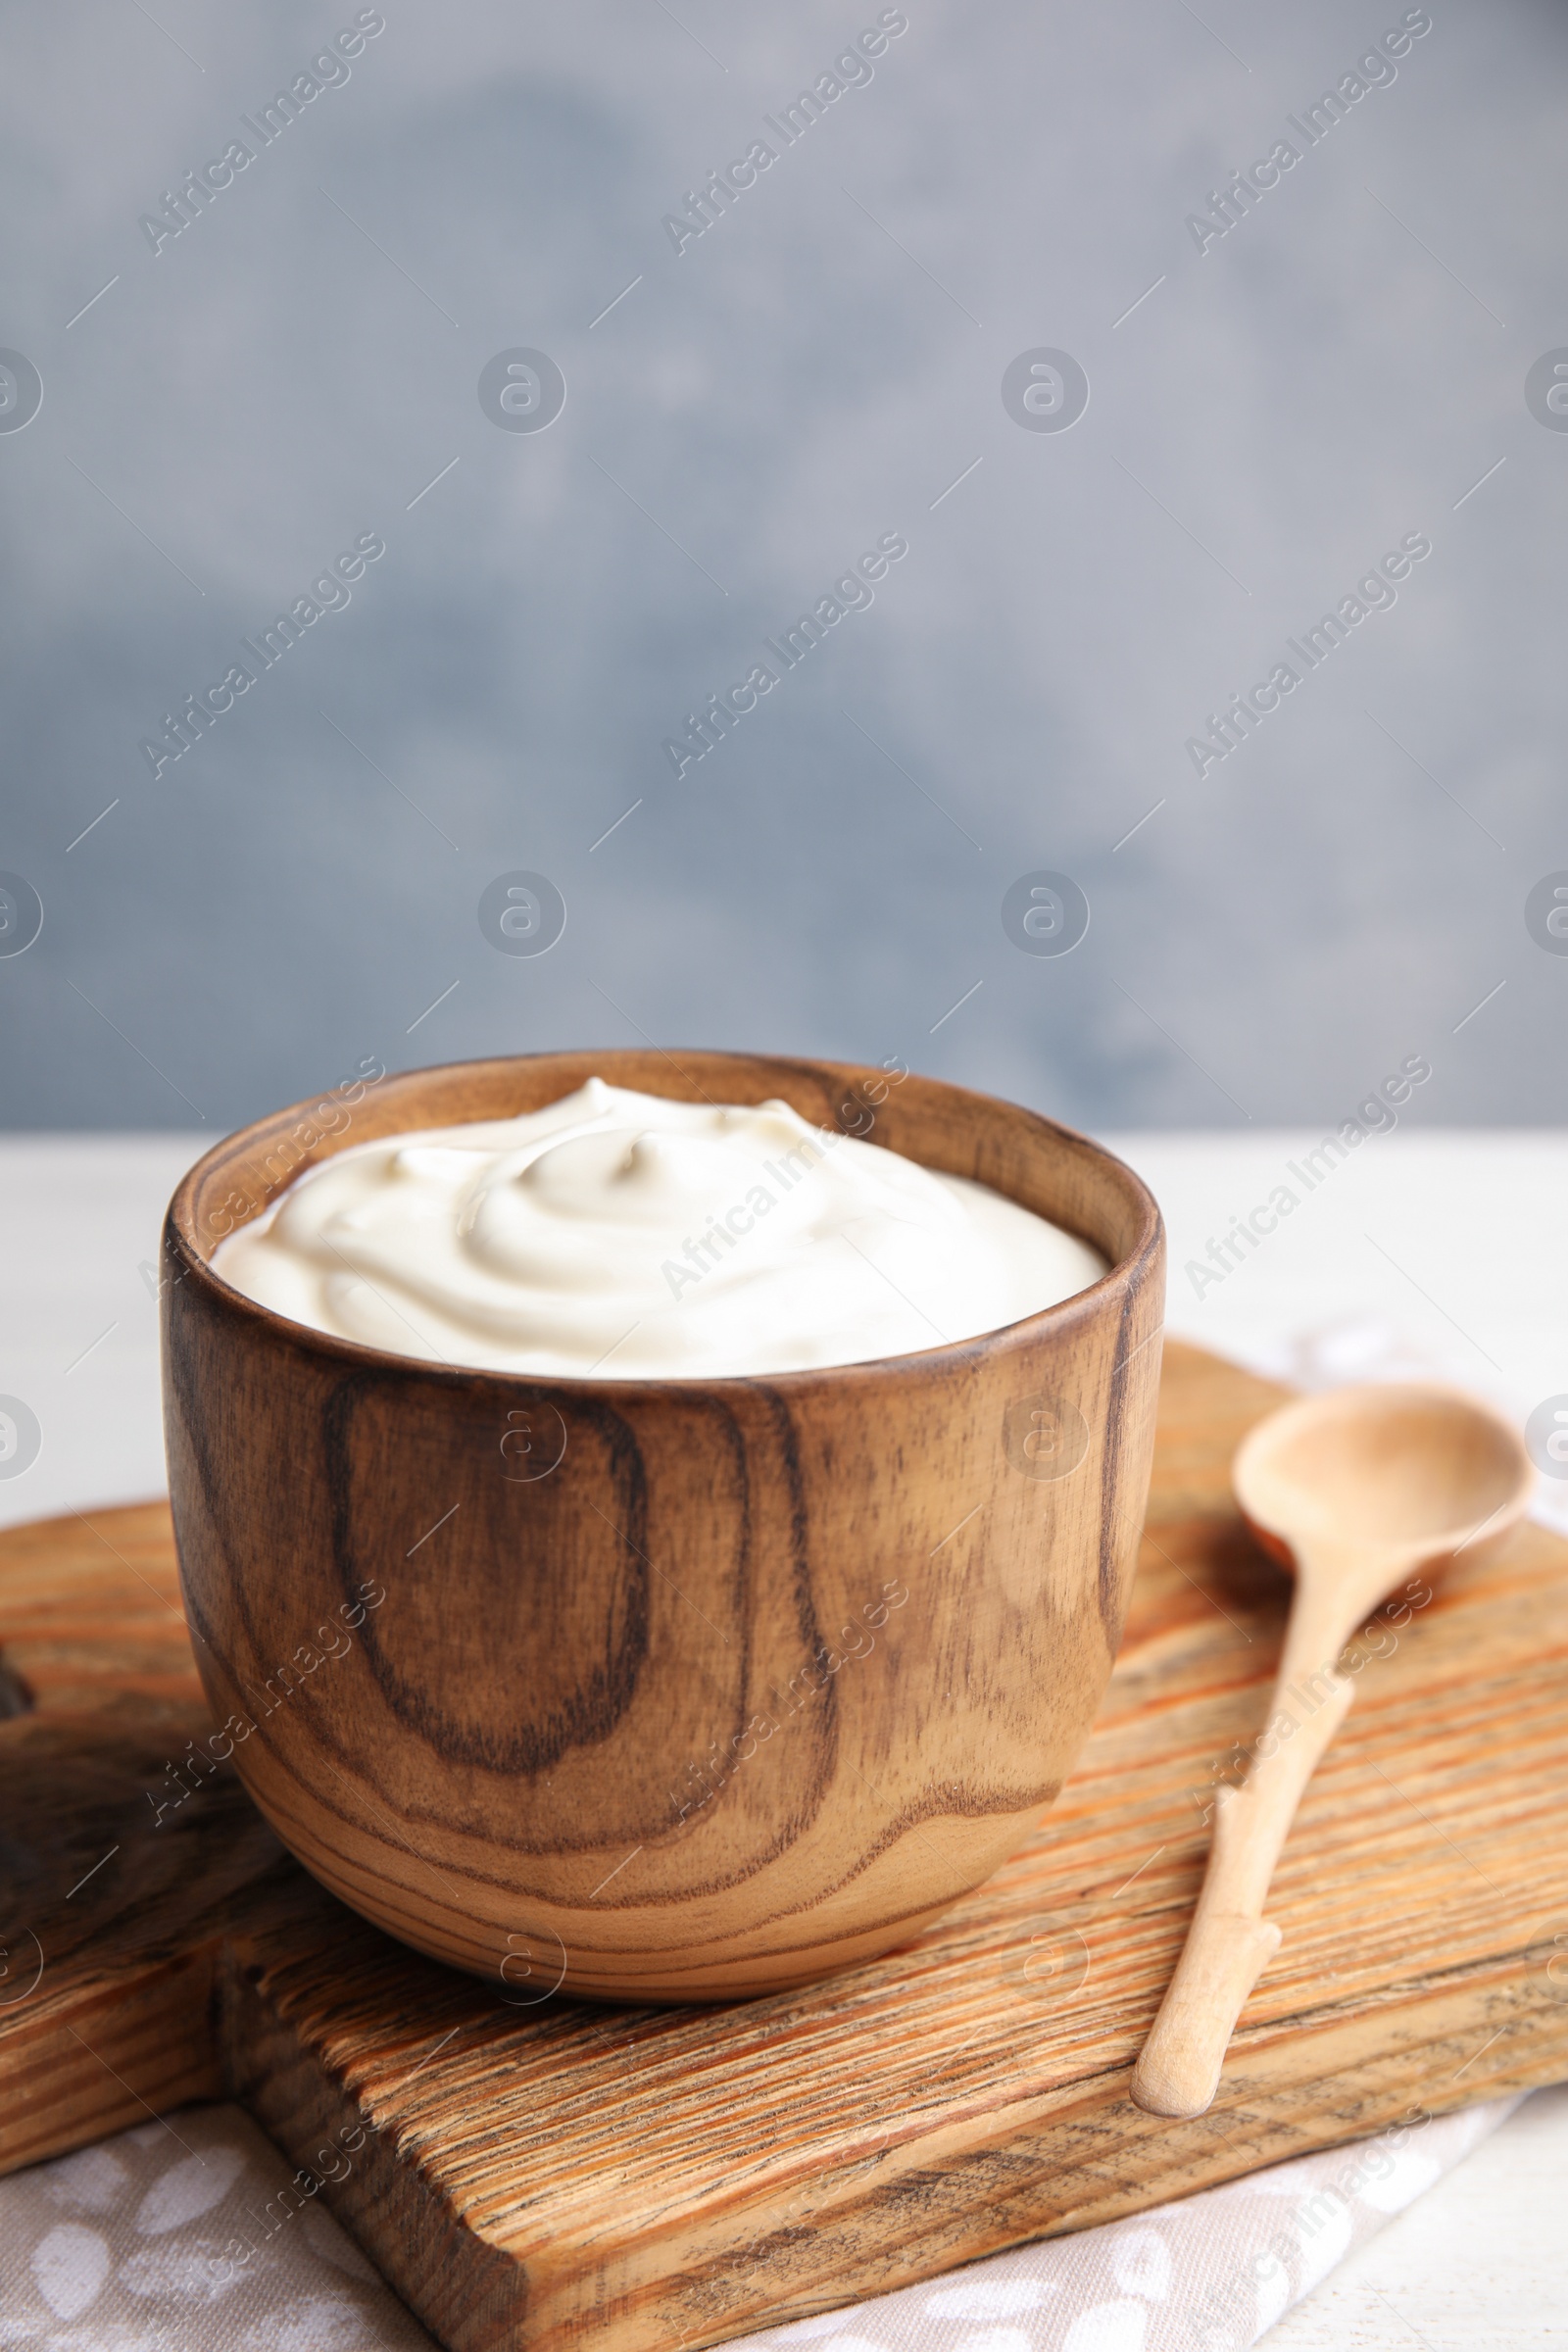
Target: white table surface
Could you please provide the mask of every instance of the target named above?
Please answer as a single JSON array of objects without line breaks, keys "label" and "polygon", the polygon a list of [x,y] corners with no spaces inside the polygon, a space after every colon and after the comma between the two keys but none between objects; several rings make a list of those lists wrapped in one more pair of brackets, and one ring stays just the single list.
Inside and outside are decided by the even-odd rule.
[{"label": "white table surface", "polygon": [[[1268,1372],[1316,1385],[1406,1363],[1475,1387],[1520,1416],[1568,1388],[1568,1136],[1547,1131],[1411,1134],[1372,1137],[1219,1283],[1196,1285],[1185,1268],[1282,1182],[1303,1190],[1285,1170],[1319,1134],[1130,1135],[1111,1139],[1155,1189],[1171,1231],[1168,1330]],[[42,1451],[24,1475],[0,1482],[0,1524],[158,1494],[165,1486],[158,1403],[157,1310],[150,1283],[164,1202],[208,1137],[164,1135],[0,1139],[0,1392],[25,1400],[43,1426]],[[1269,2332],[1270,2352],[1315,2352],[1332,2344],[1368,2352],[1462,2352],[1568,2345],[1568,2087],[1530,2099],[1496,2133]],[[1568,1529],[1568,1481],[1544,1492],[1542,1514]]]}]

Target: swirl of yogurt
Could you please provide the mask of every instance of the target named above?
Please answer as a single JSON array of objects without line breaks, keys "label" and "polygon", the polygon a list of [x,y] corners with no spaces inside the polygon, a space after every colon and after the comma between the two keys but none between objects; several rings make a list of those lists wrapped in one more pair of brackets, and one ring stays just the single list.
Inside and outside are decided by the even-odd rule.
[{"label": "swirl of yogurt", "polygon": [[907,1354],[995,1330],[1085,1289],[1106,1270],[1095,1249],[979,1183],[933,1172],[888,1150],[812,1126],[780,1100],[753,1107],[685,1102],[613,1088],[597,1079],[534,1113],[394,1136],[346,1149],[299,1176],[269,1211],[219,1246],[213,1269],[246,1297],[302,1325],[407,1356],[544,1376],[661,1379],[761,1375]]}]

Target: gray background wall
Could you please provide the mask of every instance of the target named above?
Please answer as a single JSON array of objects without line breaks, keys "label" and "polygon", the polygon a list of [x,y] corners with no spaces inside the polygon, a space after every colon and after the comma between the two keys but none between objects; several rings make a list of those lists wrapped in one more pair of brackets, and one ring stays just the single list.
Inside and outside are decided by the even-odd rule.
[{"label": "gray background wall", "polygon": [[[562,1044],[676,1041],[905,1058],[1099,1125],[1328,1121],[1411,1053],[1434,1064],[1407,1115],[1440,1122],[1562,1120],[1567,962],[1526,930],[1530,887],[1568,862],[1560,741],[1568,441],[1527,409],[1526,369],[1568,337],[1561,267],[1568,39],[1560,10],[1434,0],[1431,32],[1230,233],[1200,254],[1184,220],[1403,17],[1400,5],[1031,7],[908,0],[909,30],[710,231],[675,254],[661,219],[878,17],[858,0],[439,8],[386,0],[386,30],[185,231],[153,254],[137,219],[303,69],[356,8],[86,5],[7,14],[1,339],[40,371],[42,410],[0,441],[6,701],[0,861],[41,896],[42,935],[0,964],[1,1115],[10,1126],[225,1127],[335,1079],[368,1054],[393,1065]],[[661,741],[883,532],[910,553],[718,750],[676,781]],[[1434,552],[1241,750],[1198,778],[1184,743],[1407,532]],[[137,745],[365,531],[387,553],[185,757],[154,778]],[[1070,872],[1093,908],[1088,937],[1059,959],[1019,953],[999,915],[1009,883],[1039,867]],[[499,430],[475,391],[486,362],[518,345],[544,349],[565,374],[565,410],[545,432]],[[567,903],[565,935],[538,958],[498,954],[475,913],[493,876],[541,870]],[[1021,430],[1000,396],[1007,363],[1040,345],[1074,355],[1092,397],[1070,431]]]}]

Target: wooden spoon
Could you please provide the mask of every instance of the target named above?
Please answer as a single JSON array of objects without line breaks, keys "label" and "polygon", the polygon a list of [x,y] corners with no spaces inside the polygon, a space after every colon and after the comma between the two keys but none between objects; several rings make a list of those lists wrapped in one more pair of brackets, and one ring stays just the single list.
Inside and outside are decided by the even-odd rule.
[{"label": "wooden spoon", "polygon": [[1227,2046],[1243,2004],[1281,1941],[1281,1930],[1261,1917],[1271,1878],[1304,1788],[1349,1706],[1353,1686],[1335,1666],[1351,1635],[1401,1581],[1495,1544],[1525,1512],[1535,1475],[1520,1436],[1499,1414],[1461,1393],[1436,1385],[1361,1385],[1290,1403],[1254,1426],[1234,1457],[1233,1486],[1245,1516],[1264,1547],[1296,1571],[1297,1587],[1269,1716],[1276,1743],[1267,1759],[1256,1751],[1243,1787],[1220,1788],[1205,1879],[1183,1953],[1134,2073],[1131,2096],[1151,2114],[1186,2118],[1203,2113],[1214,2098]]}]

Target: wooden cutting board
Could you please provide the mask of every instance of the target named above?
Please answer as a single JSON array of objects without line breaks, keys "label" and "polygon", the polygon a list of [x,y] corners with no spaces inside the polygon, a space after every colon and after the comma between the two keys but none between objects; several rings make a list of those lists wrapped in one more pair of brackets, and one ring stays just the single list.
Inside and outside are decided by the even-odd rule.
[{"label": "wooden cutting board", "polygon": [[226,1769],[175,1802],[186,1744],[205,1729],[163,1504],[73,1516],[0,1537],[0,2167],[22,2166],[192,2100],[238,2096],[321,2192],[427,2327],[450,2347],[694,2347],[906,2283],[1022,2240],[1095,2224],[1391,2123],[1568,2076],[1568,1544],[1535,1527],[1360,1638],[1357,1700],[1288,1842],[1271,1906],[1286,1941],[1248,2006],[1211,2114],[1173,2125],[1129,2104],[1129,2071],[1177,1954],[1201,1875],[1208,1794],[1236,1747],[1261,1729],[1288,1590],[1239,1527],[1226,1481],[1234,1444],[1279,1392],[1192,1348],[1169,1347],[1149,1528],[1124,1650],[1082,1764],[1032,1842],[986,1886],[905,1950],[808,1990],[721,2009],[612,2011],[559,2001],[519,1969],[514,2000],[396,1945],[333,1902],[281,1850]]}]

